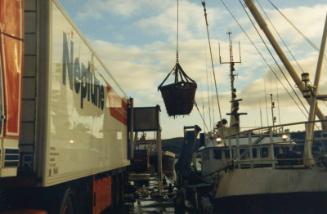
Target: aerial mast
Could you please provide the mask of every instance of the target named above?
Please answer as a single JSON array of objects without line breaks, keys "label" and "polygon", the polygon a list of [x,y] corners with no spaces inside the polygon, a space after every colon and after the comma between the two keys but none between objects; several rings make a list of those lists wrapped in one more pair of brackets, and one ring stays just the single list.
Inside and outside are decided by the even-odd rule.
[{"label": "aerial mast", "polygon": [[272,130],[274,130],[276,121],[276,116],[275,118],[274,113],[275,103],[273,99],[273,94],[270,94],[271,106],[271,110],[272,124]]},{"label": "aerial mast", "polygon": [[241,99],[237,99],[237,91],[234,84],[236,75],[238,74],[235,74],[235,64],[240,64],[241,62],[240,42],[239,45],[239,59],[238,61],[234,61],[233,50],[233,43],[231,38],[232,32],[227,32],[227,34],[229,38],[229,51],[230,57],[229,55],[230,60],[228,61],[222,61],[220,51],[220,43],[219,46],[219,60],[220,64],[229,64],[230,66],[230,75],[231,95],[231,112],[226,115],[230,115],[230,126],[231,132],[230,134],[234,133],[238,133],[240,130],[240,123],[239,116],[242,115],[246,115],[246,113],[240,113],[238,112],[239,108],[239,102],[243,100]]}]

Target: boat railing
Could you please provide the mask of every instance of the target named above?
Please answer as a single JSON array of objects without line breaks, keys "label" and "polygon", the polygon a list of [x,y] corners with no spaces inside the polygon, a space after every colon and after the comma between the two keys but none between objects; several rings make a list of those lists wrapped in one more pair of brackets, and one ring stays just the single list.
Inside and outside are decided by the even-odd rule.
[{"label": "boat railing", "polygon": [[234,168],[254,168],[261,167],[284,168],[300,168],[304,167],[303,149],[303,145],[297,145],[289,136],[289,134],[284,127],[287,126],[300,125],[302,124],[306,126],[307,122],[300,122],[298,123],[293,123],[281,125],[277,127],[266,127],[244,131],[230,136],[224,137],[224,143],[229,149],[229,155],[233,162]]},{"label": "boat railing", "polygon": [[299,168],[304,168],[303,162],[303,158],[285,158],[281,159],[277,158],[279,159],[265,159],[249,160],[251,159],[246,160],[242,160],[234,161],[234,168],[244,169],[251,168],[261,168],[266,167],[278,169],[282,169]]},{"label": "boat railing", "polygon": [[230,138],[234,138],[238,136],[248,135],[249,133],[253,134],[257,134],[257,135],[273,133],[276,134],[281,134],[286,132],[289,130],[285,127],[303,126],[303,130],[304,130],[307,124],[313,123],[317,124],[315,123],[327,122],[327,119],[323,120],[304,121],[296,122],[284,124],[278,124],[273,126],[269,126],[261,127],[250,129],[244,130],[237,133],[230,134],[228,135],[224,135],[224,137],[225,139]]}]

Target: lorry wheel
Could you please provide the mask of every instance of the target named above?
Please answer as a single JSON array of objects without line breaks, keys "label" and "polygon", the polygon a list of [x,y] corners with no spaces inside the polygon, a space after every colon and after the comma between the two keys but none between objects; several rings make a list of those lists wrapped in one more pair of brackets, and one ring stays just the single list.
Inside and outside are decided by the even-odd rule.
[{"label": "lorry wheel", "polygon": [[75,205],[74,200],[74,194],[70,188],[69,188],[67,189],[66,190],[64,196],[61,203],[60,210],[59,214],[77,214]]},{"label": "lorry wheel", "polygon": [[112,193],[112,204],[114,208],[115,208],[119,207],[120,203],[121,188],[119,179],[118,175],[114,175],[116,176],[113,176],[113,183],[112,188],[113,186]]},{"label": "lorry wheel", "polygon": [[124,198],[125,186],[125,180],[123,172],[119,177],[120,185],[119,201],[120,204],[124,202]]}]

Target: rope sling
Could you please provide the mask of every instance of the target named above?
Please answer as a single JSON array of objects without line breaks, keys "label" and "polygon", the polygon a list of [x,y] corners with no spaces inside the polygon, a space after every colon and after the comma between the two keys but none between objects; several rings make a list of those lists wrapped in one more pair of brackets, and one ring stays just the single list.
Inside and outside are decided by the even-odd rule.
[{"label": "rope sling", "polygon": [[[166,108],[167,112],[169,116],[188,115],[192,110],[195,102],[194,100],[197,86],[196,82],[187,75],[184,71],[179,62],[179,0],[177,0],[177,31],[176,40],[177,38],[176,47],[176,63],[172,70],[168,74],[162,82],[158,87],[162,95]],[[171,75],[174,76],[174,82],[169,84],[165,83]]]}]

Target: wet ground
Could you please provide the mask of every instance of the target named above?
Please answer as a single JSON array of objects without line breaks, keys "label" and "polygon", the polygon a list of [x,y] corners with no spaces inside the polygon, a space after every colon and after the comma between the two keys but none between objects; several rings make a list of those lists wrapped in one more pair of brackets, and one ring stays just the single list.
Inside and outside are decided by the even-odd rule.
[{"label": "wet ground", "polygon": [[174,202],[176,195],[177,190],[174,186],[174,184],[170,179],[165,179],[163,191],[159,195],[158,186],[158,179],[155,177],[150,177],[144,180],[130,181],[131,186],[129,187],[134,193],[127,194],[125,198],[125,202],[122,206],[110,211],[110,213],[129,214],[153,214],[157,213],[164,214],[171,214],[175,213]]},{"label": "wet ground", "polygon": [[[221,199],[218,201],[211,200],[203,194],[199,194],[198,197],[197,203],[191,203],[187,200],[183,200],[183,206],[182,210],[174,203],[182,198],[177,196],[181,191],[178,192],[173,181],[169,179],[165,179],[164,188],[161,194],[159,194],[158,187],[158,181],[155,176],[151,177],[149,176],[144,179],[130,180],[129,194],[126,195],[124,204],[108,213],[131,214],[155,214],[192,213],[201,213],[238,214],[269,213],[273,214],[277,213],[284,214],[323,214],[327,213],[327,193],[307,193],[285,194],[260,195],[237,197],[232,197],[225,199]],[[193,194],[186,191],[187,195],[195,195]],[[207,188],[205,192],[209,192],[211,190]]]}]

